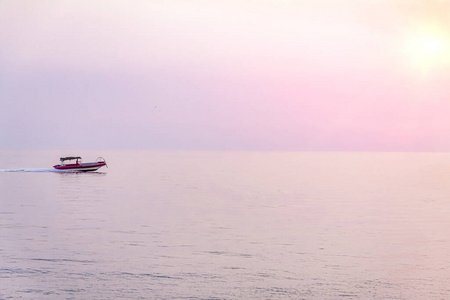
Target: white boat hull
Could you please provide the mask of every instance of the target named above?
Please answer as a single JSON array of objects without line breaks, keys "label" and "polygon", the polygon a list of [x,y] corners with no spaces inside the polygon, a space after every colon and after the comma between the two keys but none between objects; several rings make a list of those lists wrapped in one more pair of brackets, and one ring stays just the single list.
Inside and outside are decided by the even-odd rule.
[{"label": "white boat hull", "polygon": [[102,167],[103,166],[93,166],[95,167],[81,168],[77,168],[63,169],[65,170],[60,169],[59,171],[66,172],[75,172],[73,171],[77,172],[81,171],[84,172],[91,171],[95,171]]}]

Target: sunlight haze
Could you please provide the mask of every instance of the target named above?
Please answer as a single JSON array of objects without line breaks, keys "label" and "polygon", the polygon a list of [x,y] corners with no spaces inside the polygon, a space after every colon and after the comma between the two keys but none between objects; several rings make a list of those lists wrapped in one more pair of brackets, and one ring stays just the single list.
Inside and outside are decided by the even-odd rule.
[{"label": "sunlight haze", "polygon": [[406,1],[345,0],[297,1],[293,0],[199,1],[154,0],[112,1],[50,1],[1,0],[0,5],[0,148],[52,149],[83,148],[246,150],[355,151],[450,151],[450,139],[445,138],[449,129],[450,1],[426,0]]}]

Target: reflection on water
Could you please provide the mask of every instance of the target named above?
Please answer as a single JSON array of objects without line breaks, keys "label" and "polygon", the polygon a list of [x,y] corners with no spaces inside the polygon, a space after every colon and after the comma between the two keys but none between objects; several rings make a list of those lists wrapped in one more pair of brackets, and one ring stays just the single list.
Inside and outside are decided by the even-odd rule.
[{"label": "reflection on water", "polygon": [[[101,153],[108,161],[110,168],[102,172],[78,173],[34,172],[0,172],[0,276],[2,280],[0,298],[51,299],[118,299],[122,298],[279,299],[444,299],[449,295],[450,271],[447,256],[450,246],[449,234],[450,154],[380,153],[338,153],[128,152],[111,151]],[[0,169],[41,168],[60,155],[54,152],[1,153]]]}]

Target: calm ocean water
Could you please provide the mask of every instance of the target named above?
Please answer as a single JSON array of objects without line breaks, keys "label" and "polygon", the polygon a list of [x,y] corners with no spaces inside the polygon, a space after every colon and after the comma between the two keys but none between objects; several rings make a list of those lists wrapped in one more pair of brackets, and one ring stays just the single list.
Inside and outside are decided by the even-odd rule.
[{"label": "calm ocean water", "polygon": [[[171,152],[105,151],[68,153],[60,151],[0,151],[0,299],[450,299],[450,154],[414,153],[314,153],[250,152]],[[57,173],[50,169],[62,155],[82,155],[86,162],[102,155],[110,166],[95,173]]]}]

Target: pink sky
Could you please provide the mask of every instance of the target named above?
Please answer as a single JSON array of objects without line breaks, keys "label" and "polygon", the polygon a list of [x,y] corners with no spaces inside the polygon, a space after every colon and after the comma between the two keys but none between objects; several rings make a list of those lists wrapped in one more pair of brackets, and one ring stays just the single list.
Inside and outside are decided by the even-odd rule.
[{"label": "pink sky", "polygon": [[214,1],[185,0],[81,1],[15,1],[0,1],[0,148],[92,148],[221,149],[303,150],[449,151],[450,111],[450,1],[434,0],[314,0],[308,1],[268,0]]}]

